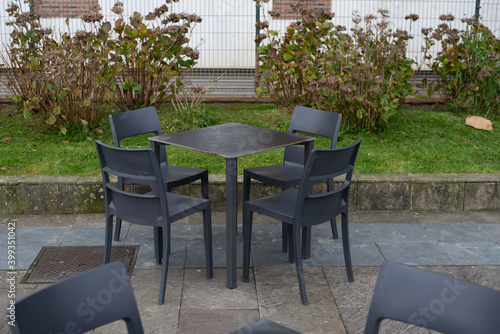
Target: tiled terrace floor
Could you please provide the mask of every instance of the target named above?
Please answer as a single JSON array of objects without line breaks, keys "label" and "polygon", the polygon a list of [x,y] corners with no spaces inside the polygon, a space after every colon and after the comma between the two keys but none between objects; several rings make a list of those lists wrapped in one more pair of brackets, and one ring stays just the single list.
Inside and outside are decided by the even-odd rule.
[{"label": "tiled terrace floor", "polygon": [[[303,333],[362,333],[380,263],[387,260],[416,266],[487,286],[500,290],[500,212],[351,212],[350,236],[355,278],[354,283],[348,283],[345,272],[341,241],[332,239],[329,224],[314,227],[312,257],[304,262],[309,306],[303,306],[300,301],[294,266],[287,263],[287,255],[281,253],[281,225],[260,216],[256,217],[253,235],[253,267],[250,284],[241,281],[241,268],[238,268],[238,287],[232,290],[225,288],[225,238],[224,213],[213,212],[214,279],[205,280],[201,216],[195,216],[172,227],[172,250],[165,305],[157,305],[160,272],[154,261],[151,229],[125,223],[120,244],[141,246],[132,277],[132,283],[146,333],[229,333],[262,316]],[[19,216],[0,216],[0,277],[0,305],[8,305],[8,288],[6,280],[7,222],[16,222],[17,263],[20,280],[43,246],[104,245],[104,214],[91,215]],[[429,333],[423,329],[409,327],[400,323],[386,321],[383,327],[384,333]],[[16,297],[21,297],[43,287],[43,284],[17,284]],[[94,333],[125,333],[125,327],[121,322],[98,329]],[[3,317],[0,321],[0,333],[9,333],[6,322]],[[241,265],[242,240],[238,246],[239,265]]]}]

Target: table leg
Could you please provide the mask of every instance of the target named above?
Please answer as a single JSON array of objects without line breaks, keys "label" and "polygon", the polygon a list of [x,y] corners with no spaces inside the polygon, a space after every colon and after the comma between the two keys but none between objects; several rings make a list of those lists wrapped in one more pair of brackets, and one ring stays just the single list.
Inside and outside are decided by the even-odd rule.
[{"label": "table leg", "polygon": [[226,254],[227,276],[227,288],[233,289],[237,287],[236,277],[237,257],[237,236],[236,232],[237,228],[237,158],[226,158]]},{"label": "table leg", "polygon": [[[310,258],[311,248],[311,226],[307,227],[304,227],[302,231],[302,254],[301,254],[304,259],[306,259]],[[311,152],[314,147],[314,141],[310,142],[308,142],[304,143],[304,162],[306,163],[309,156]]]}]

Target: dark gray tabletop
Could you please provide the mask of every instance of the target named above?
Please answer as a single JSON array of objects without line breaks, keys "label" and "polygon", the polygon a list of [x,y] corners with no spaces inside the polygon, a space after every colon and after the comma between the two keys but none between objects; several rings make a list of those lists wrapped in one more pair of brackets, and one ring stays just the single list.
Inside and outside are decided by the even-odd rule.
[{"label": "dark gray tabletop", "polygon": [[148,138],[155,142],[177,146],[221,156],[227,158],[235,158],[246,155],[276,148],[313,141],[316,138],[307,136],[252,126],[236,123],[229,123],[219,125],[175,133]]}]

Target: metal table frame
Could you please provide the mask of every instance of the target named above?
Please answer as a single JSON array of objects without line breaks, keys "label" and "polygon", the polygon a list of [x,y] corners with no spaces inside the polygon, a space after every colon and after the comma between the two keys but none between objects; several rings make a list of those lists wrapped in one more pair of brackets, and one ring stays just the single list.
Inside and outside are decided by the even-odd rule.
[{"label": "metal table frame", "polygon": [[149,138],[154,144],[155,151],[160,153],[160,145],[172,145],[207,153],[221,156],[226,159],[226,242],[227,288],[237,288],[237,210],[237,157],[291,145],[305,145],[305,162],[314,144],[314,137],[307,136],[235,123],[229,123],[220,125],[163,135]]}]

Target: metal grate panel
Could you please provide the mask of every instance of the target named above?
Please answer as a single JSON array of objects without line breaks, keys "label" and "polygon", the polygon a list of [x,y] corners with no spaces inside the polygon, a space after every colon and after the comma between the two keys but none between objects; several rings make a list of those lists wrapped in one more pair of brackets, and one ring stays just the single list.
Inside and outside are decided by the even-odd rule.
[{"label": "metal grate panel", "polygon": [[[20,282],[23,283],[53,283],[103,265],[104,251],[104,246],[68,246],[64,247],[50,246],[44,246],[41,250],[36,258],[31,265],[27,273]],[[134,267],[139,249],[139,246],[113,246],[111,252],[111,262],[120,261],[124,263],[130,277]]]}]

